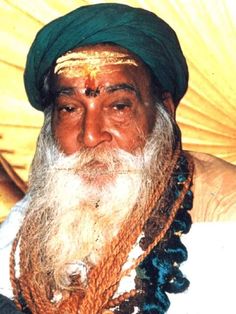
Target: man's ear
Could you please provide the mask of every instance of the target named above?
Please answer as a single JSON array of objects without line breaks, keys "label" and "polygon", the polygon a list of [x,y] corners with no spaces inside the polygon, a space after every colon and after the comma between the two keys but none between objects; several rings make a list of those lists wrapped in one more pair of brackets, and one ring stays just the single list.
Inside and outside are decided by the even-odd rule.
[{"label": "man's ear", "polygon": [[176,113],[176,107],[173,101],[173,99],[170,93],[168,92],[164,92],[162,95],[162,100],[165,106],[172,117],[173,118],[175,119]]}]

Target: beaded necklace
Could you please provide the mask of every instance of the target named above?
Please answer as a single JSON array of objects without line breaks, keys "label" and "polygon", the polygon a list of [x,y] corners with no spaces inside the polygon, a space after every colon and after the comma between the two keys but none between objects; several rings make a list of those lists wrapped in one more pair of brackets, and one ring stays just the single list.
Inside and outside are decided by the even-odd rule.
[{"label": "beaded necklace", "polygon": [[[164,238],[154,247],[150,253],[139,265],[136,269],[136,276],[135,281],[137,293],[116,306],[110,313],[121,314],[145,313],[154,314],[162,314],[166,312],[170,305],[166,292],[178,293],[184,291],[189,285],[189,281],[183,275],[179,267],[181,263],[187,259],[187,250],[181,242],[180,238],[181,234],[189,232],[191,225],[191,218],[188,212],[192,207],[193,197],[192,191],[190,189],[191,183],[180,205],[174,220]],[[154,208],[152,213],[145,225],[143,230],[144,234],[139,243],[140,247],[145,251],[163,226],[157,219],[160,215],[165,216],[170,212],[173,205],[179,197],[186,181],[191,176],[190,163],[184,152],[179,158],[173,173],[171,181],[165,192],[160,208],[158,210]]]},{"label": "beaded necklace", "polygon": [[[177,158],[171,172],[172,174],[162,196],[160,206],[152,210],[150,215],[143,228],[144,235],[141,239],[139,244],[145,253],[138,258],[136,262],[136,285],[134,293],[128,293],[121,296],[123,297],[116,300],[112,299],[107,303],[99,313],[131,314],[136,313],[150,313],[161,314],[165,313],[169,306],[169,301],[166,292],[180,292],[186,289],[189,283],[183,276],[179,268],[179,264],[187,259],[187,252],[180,240],[180,235],[189,231],[191,224],[191,218],[187,211],[192,208],[192,194],[190,190],[191,183],[192,165],[191,161],[182,152]],[[161,233],[165,236],[158,238]]]}]

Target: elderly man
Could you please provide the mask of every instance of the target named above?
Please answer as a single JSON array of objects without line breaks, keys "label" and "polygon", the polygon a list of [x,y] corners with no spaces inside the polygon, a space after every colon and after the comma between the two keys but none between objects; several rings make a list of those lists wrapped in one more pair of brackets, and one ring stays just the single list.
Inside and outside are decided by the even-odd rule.
[{"label": "elderly man", "polygon": [[[174,31],[161,19],[147,11],[116,4],[101,4],[80,8],[50,23],[39,32],[29,52],[25,73],[25,86],[31,105],[45,113],[45,122],[39,137],[37,149],[32,166],[28,194],[13,210],[1,229],[1,290],[1,313],[78,313],[82,314],[119,313],[186,313],[210,313],[205,302],[200,312],[186,303],[189,293],[191,302],[198,298],[201,290],[195,277],[191,296],[191,285],[185,294],[186,300],[170,295],[188,289],[189,281],[180,269],[180,264],[187,259],[187,249],[196,253],[198,259],[191,262],[192,273],[198,273],[197,264],[205,258],[199,244],[191,245],[196,237],[204,235],[205,229],[198,229],[185,236],[186,246],[181,241],[181,235],[189,232],[192,221],[207,220],[216,215],[235,217],[235,167],[213,157],[185,152],[181,149],[181,137],[175,118],[176,107],[187,89],[188,73],[186,63]],[[14,299],[16,306],[5,297]]]}]

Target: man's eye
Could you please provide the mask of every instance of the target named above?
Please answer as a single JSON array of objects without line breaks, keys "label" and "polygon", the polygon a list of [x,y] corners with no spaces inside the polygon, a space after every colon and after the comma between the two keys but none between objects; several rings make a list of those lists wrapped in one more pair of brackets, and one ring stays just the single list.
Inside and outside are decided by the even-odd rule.
[{"label": "man's eye", "polygon": [[58,109],[59,112],[66,112],[71,113],[75,111],[75,108],[73,106],[67,105],[62,105],[64,106],[59,106]]},{"label": "man's eye", "polygon": [[118,103],[114,105],[113,104],[113,108],[118,111],[122,111],[126,109],[131,107],[131,105],[129,104],[122,103]]}]

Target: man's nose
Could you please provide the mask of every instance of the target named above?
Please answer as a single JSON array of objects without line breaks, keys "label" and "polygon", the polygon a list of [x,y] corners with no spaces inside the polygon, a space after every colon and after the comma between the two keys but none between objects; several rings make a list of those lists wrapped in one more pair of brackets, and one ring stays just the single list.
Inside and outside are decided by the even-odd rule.
[{"label": "man's nose", "polygon": [[83,144],[88,147],[95,147],[104,142],[110,142],[112,141],[112,137],[111,133],[107,130],[103,115],[101,113],[94,111],[87,111],[85,116],[83,130]]}]

